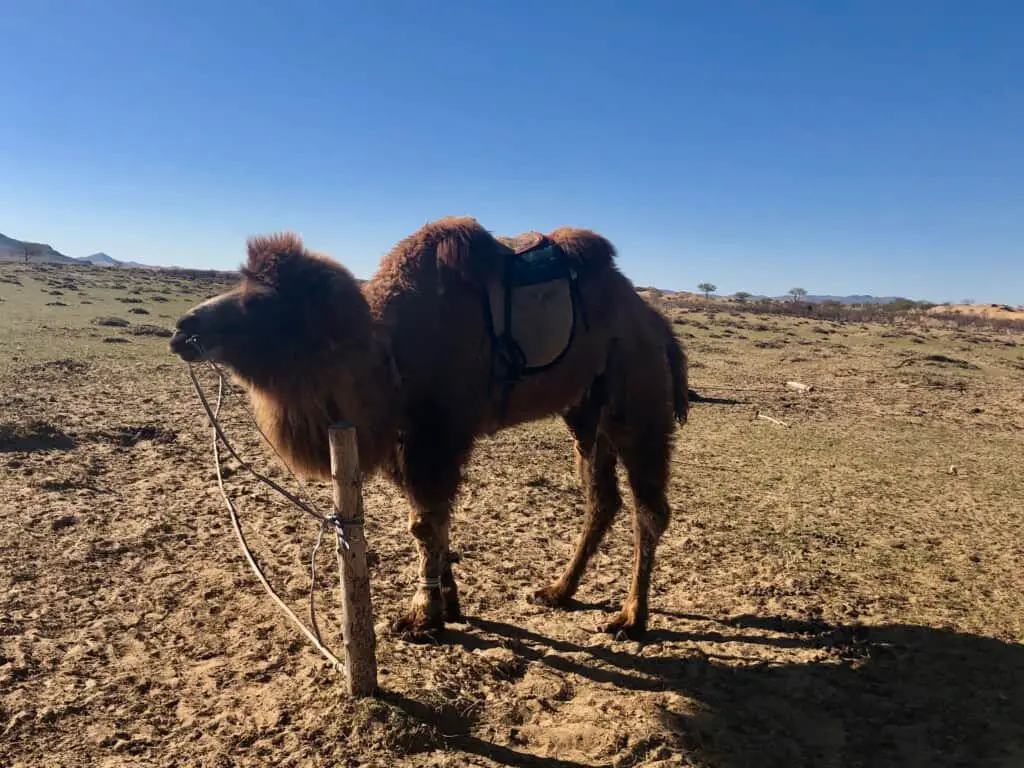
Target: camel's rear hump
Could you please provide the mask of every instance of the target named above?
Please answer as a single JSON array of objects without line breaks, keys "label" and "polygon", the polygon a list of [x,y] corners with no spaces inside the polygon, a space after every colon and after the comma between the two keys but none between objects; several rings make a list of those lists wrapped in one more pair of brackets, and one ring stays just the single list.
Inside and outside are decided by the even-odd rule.
[{"label": "camel's rear hump", "polygon": [[[425,225],[413,238],[422,246],[433,245],[437,265],[454,270],[464,277],[482,284],[499,275],[503,265],[503,257],[510,251],[515,252],[542,244],[543,236],[533,232],[501,238],[494,236],[471,217],[448,217]],[[575,271],[584,277],[609,267],[614,263],[616,251],[608,240],[589,230],[562,226],[547,235],[546,239],[559,247]]]}]

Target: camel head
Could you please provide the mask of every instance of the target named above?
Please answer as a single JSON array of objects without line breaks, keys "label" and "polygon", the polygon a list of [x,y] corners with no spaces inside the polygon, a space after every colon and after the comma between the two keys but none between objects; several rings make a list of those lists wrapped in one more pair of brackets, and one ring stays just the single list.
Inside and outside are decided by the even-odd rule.
[{"label": "camel head", "polygon": [[170,342],[171,351],[186,361],[210,360],[226,366],[243,378],[257,384],[302,375],[316,362],[337,351],[340,345],[370,334],[370,314],[357,282],[347,269],[325,256],[307,251],[298,236],[289,233],[251,238],[248,243],[248,261],[240,270],[242,280],[237,287],[198,304],[180,318]]}]

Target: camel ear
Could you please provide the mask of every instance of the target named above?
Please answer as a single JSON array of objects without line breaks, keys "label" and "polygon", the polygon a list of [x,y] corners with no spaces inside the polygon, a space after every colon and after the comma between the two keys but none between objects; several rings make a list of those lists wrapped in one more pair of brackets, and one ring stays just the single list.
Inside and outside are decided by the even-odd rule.
[{"label": "camel ear", "polygon": [[270,287],[279,287],[289,272],[289,268],[301,259],[306,254],[301,238],[296,234],[288,232],[251,237],[247,242],[248,261],[241,271],[247,279],[254,280]]}]

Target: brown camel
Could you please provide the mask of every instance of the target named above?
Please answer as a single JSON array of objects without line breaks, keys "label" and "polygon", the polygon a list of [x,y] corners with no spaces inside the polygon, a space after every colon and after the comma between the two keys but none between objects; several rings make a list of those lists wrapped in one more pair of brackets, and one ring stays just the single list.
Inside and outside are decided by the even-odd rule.
[{"label": "brown camel", "polygon": [[407,613],[394,623],[395,630],[417,638],[462,620],[449,549],[450,515],[476,437],[510,426],[560,413],[574,438],[577,467],[586,498],[586,519],[573,556],[558,580],[534,593],[535,602],[565,607],[622,503],[616,475],[617,460],[623,461],[634,500],[634,555],[631,588],[620,613],[606,629],[636,639],[646,632],[649,588],[656,547],[671,517],[665,493],[675,426],[688,416],[686,355],[664,317],[643,300],[614,264],[615,250],[606,239],[586,229],[560,228],[545,236],[533,233],[531,243],[552,246],[567,267],[574,300],[569,311],[575,329],[555,362],[507,387],[494,379],[496,340],[486,287],[498,285],[516,241],[496,238],[471,218],[447,218],[428,224],[399,243],[383,258],[376,275],[362,286],[338,262],[306,250],[297,235],[281,234],[250,239],[240,285],[191,309],[179,322],[170,349],[188,362],[206,357],[225,365],[247,389],[260,427],[295,471],[311,477],[329,478],[328,426],[343,419],[355,425],[363,473],[382,471],[404,490],[411,504],[409,528],[419,549],[419,583]]}]

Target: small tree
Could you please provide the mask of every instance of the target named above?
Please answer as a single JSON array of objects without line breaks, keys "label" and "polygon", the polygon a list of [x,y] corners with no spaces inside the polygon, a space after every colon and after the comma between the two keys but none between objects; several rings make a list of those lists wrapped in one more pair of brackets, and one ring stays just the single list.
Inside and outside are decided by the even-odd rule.
[{"label": "small tree", "polygon": [[717,290],[717,286],[711,283],[707,282],[703,282],[697,286],[700,291],[704,293],[706,300],[711,296],[709,295]]},{"label": "small tree", "polygon": [[789,294],[793,297],[793,301],[796,301],[804,297],[808,294],[807,293],[806,289],[799,287],[795,287],[789,290]]},{"label": "small tree", "polygon": [[741,303],[745,303],[751,296],[750,292],[740,291],[734,294],[734,298],[737,302]]}]

